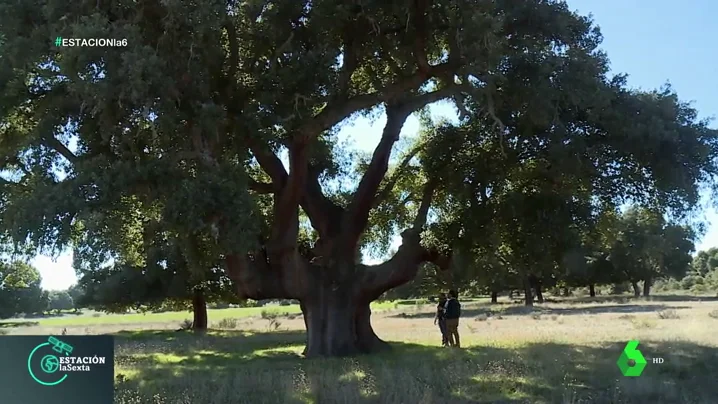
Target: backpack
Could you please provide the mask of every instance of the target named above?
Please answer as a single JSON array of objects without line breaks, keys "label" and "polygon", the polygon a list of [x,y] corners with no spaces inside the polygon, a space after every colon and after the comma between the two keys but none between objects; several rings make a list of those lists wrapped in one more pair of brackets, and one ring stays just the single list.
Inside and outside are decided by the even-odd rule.
[{"label": "backpack", "polygon": [[446,305],[445,316],[445,317],[450,319],[459,318],[461,315],[461,307],[460,302],[456,299],[449,299]]}]

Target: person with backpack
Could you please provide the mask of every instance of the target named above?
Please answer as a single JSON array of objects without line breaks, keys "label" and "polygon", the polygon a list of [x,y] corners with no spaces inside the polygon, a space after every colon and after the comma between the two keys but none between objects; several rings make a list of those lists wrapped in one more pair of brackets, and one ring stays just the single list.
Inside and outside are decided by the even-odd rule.
[{"label": "person with backpack", "polygon": [[437,311],[434,320],[434,326],[438,323],[439,327],[442,337],[442,346],[448,346],[448,338],[446,330],[445,306],[447,299],[446,295],[443,292],[439,297],[439,301],[437,307]]},{"label": "person with backpack", "polygon": [[446,331],[448,338],[449,345],[453,347],[460,348],[460,340],[458,331],[459,319],[461,315],[461,306],[458,300],[458,292],[455,290],[449,290],[449,297],[445,305],[444,315],[446,323]]}]

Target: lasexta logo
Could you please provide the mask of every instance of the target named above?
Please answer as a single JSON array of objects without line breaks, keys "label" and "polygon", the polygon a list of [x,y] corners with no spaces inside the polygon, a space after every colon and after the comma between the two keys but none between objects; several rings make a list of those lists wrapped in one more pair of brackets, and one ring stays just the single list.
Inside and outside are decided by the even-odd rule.
[{"label": "lasexta logo", "polygon": [[627,343],[622,353],[617,362],[619,368],[624,376],[632,377],[636,377],[641,375],[647,363],[647,362],[642,353],[637,348],[639,344],[639,341],[633,340]]},{"label": "lasexta logo", "polygon": [[[0,389],[3,393],[1,404],[47,404],[51,403],[64,404],[90,403],[95,404],[112,404],[114,400],[114,338],[108,335],[81,335],[44,336],[33,335],[29,336],[0,336],[0,353],[5,365],[0,371]],[[20,365],[23,371],[18,371]]]}]

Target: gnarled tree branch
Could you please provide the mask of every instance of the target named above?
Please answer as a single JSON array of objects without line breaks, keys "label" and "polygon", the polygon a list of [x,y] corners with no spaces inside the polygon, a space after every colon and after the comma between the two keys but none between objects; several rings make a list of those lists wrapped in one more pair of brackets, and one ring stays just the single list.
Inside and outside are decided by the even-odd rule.
[{"label": "gnarled tree branch", "polygon": [[377,191],[388,169],[388,163],[393,145],[398,140],[401,129],[408,116],[414,111],[423,107],[428,104],[450,96],[460,90],[459,86],[451,85],[441,89],[413,97],[398,104],[387,106],[387,120],[382,137],[374,152],[369,167],[362,178],[344,220],[344,232],[347,245],[354,245],[359,238],[361,233],[365,229],[368,219],[370,210],[374,207]]},{"label": "gnarled tree branch", "polygon": [[275,187],[273,183],[268,183],[257,181],[253,179],[249,179],[248,184],[249,189],[257,193],[262,194],[267,194],[275,192]]},{"label": "gnarled tree branch", "polygon": [[417,145],[407,154],[396,168],[386,184],[379,192],[377,196],[374,200],[373,208],[376,208],[383,201],[387,199],[393,190],[404,171],[408,166],[413,158],[419,153],[423,145]]},{"label": "gnarled tree branch", "polygon": [[432,1],[429,0],[413,0],[410,11],[410,15],[413,20],[414,28],[414,37],[413,52],[420,72],[428,72],[430,68],[426,53],[427,31],[426,11]]},{"label": "gnarled tree branch", "polygon": [[333,237],[339,232],[342,216],[344,213],[344,209],[325,196],[320,185],[319,180],[320,171],[310,166],[306,184],[305,192],[300,203],[304,211],[308,216],[313,227],[319,234],[321,238],[328,239]]},{"label": "gnarled tree branch", "polygon": [[305,183],[308,169],[308,160],[307,147],[303,144],[292,144],[289,150],[290,170],[285,184],[280,193],[275,193],[274,204],[274,220],[271,241],[271,255],[277,254],[281,254],[286,251],[296,249],[297,238],[299,227],[299,204],[304,192]]},{"label": "gnarled tree branch", "polygon": [[418,210],[411,230],[417,233],[421,232],[427,221],[428,216],[428,212],[430,208],[434,193],[438,185],[438,181],[434,179],[430,179],[424,187],[420,206]]},{"label": "gnarled tree branch", "polygon": [[55,151],[61,155],[67,160],[71,163],[76,164],[79,158],[73,153],[61,142],[51,134],[43,136],[41,141],[43,145]]},{"label": "gnarled tree branch", "polygon": [[416,276],[419,266],[422,262],[439,261],[442,255],[435,251],[429,251],[420,244],[420,234],[426,222],[429,209],[438,183],[434,180],[429,180],[424,188],[422,200],[416,217],[413,226],[402,233],[403,242],[394,256],[382,264],[366,267],[361,286],[362,292],[373,300],[377,298],[385,291],[408,282]]},{"label": "gnarled tree branch", "polygon": [[248,139],[249,148],[261,167],[269,176],[275,185],[281,189],[287,180],[288,174],[281,161],[272,150],[271,151],[267,145],[261,143],[255,139]]},{"label": "gnarled tree branch", "polygon": [[265,251],[261,250],[252,254],[242,255],[237,254],[227,255],[225,261],[228,274],[236,286],[238,297],[243,298],[250,298],[256,300],[280,298],[293,298],[298,299],[303,297],[305,290],[305,285],[293,276],[294,270],[291,266],[270,264]]},{"label": "gnarled tree branch", "polygon": [[239,50],[237,34],[236,30],[233,23],[230,20],[225,23],[225,28],[227,32],[229,45],[229,62],[227,78],[230,82],[230,86],[227,87],[230,89],[234,87],[235,78],[239,63]]},{"label": "gnarled tree branch", "polygon": [[351,24],[347,24],[343,33],[343,64],[339,73],[339,84],[337,94],[338,98],[346,99],[351,81],[351,78],[359,63],[357,53],[357,44],[355,38],[355,27]]},{"label": "gnarled tree branch", "polygon": [[[333,234],[332,227],[339,224],[340,219],[343,209],[327,198],[322,191],[318,178],[320,173],[307,166],[308,172],[305,179],[305,192],[301,193],[300,203],[303,209],[308,216],[313,226],[319,233],[321,237],[329,237]],[[277,193],[281,191],[287,182],[289,175],[285,169],[281,161],[266,145],[261,145],[257,140],[250,140],[250,149],[262,168],[272,179],[275,188],[273,192]]]},{"label": "gnarled tree branch", "polygon": [[369,166],[362,178],[355,193],[349,208],[345,216],[345,231],[348,238],[346,242],[350,245],[354,245],[367,224],[369,212],[372,207],[377,190],[387,171],[392,147],[399,138],[400,131],[411,110],[401,105],[387,107],[387,121],[381,139],[374,152]]},{"label": "gnarled tree branch", "polygon": [[431,66],[426,72],[419,72],[394,84],[372,93],[355,96],[346,100],[338,101],[327,106],[317,115],[301,125],[298,132],[299,136],[296,140],[301,143],[307,143],[354,113],[361,110],[369,108],[382,102],[398,99],[404,94],[417,89],[430,78],[443,76],[450,69],[448,63],[435,66]]}]

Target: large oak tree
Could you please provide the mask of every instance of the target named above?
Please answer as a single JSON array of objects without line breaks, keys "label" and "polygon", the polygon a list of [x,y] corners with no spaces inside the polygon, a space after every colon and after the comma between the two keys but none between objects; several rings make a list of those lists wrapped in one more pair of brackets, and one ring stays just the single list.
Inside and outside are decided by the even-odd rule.
[{"label": "large oak tree", "polygon": [[[441,226],[427,226],[430,209],[451,205],[456,183],[472,176],[460,171],[450,183],[447,174],[459,168],[434,139],[416,153],[421,161],[416,192],[402,199],[403,219],[402,244],[391,258],[380,265],[361,265],[356,258],[372,214],[391,195],[400,175],[387,175],[392,152],[407,117],[435,101],[451,99],[463,117],[476,125],[458,130],[478,138],[520,136],[537,163],[548,136],[572,145],[588,164],[589,179],[607,176],[604,186],[617,186],[630,169],[640,176],[646,166],[657,173],[658,188],[673,196],[678,182],[687,187],[678,197],[691,195],[695,180],[708,170],[703,129],[691,116],[675,116],[649,128],[627,125],[626,115],[642,112],[637,98],[606,78],[606,60],[597,49],[601,36],[588,19],[571,13],[565,3],[554,1],[505,1],[453,0],[440,3],[427,0],[387,1],[210,1],[202,2],[143,0],[65,2],[57,0],[0,2],[1,50],[0,55],[0,161],[4,170],[2,226],[16,241],[28,246],[58,250],[72,245],[86,261],[144,265],[158,233],[182,246],[184,264],[200,277],[221,260],[242,298],[292,298],[300,301],[307,328],[307,356],[365,353],[386,347],[371,328],[369,304],[387,290],[411,280],[422,262],[432,261],[448,267]],[[354,115],[379,109],[387,115],[380,141],[352,192],[330,192],[328,170],[339,158],[326,140],[331,131]],[[678,132],[688,138],[668,164],[660,166],[635,145],[635,136],[647,136],[656,130],[670,135],[661,147],[674,148],[671,136]],[[56,38],[126,37],[127,48],[57,48],[51,43]],[[540,101],[542,87],[520,88],[537,80],[547,86],[560,85],[559,98],[544,99],[547,109],[523,109]],[[314,236],[310,249],[300,241],[300,214],[308,217]],[[568,65],[589,69],[583,74],[576,67],[559,80],[551,74]],[[608,161],[623,168],[615,178],[600,166]],[[526,162],[520,154],[505,163],[514,168]],[[591,107],[580,101],[594,98],[605,103]],[[518,167],[508,183],[522,182]],[[488,184],[475,182],[476,197]],[[516,82],[514,73],[528,72]],[[287,152],[288,168],[280,157]]]}]

